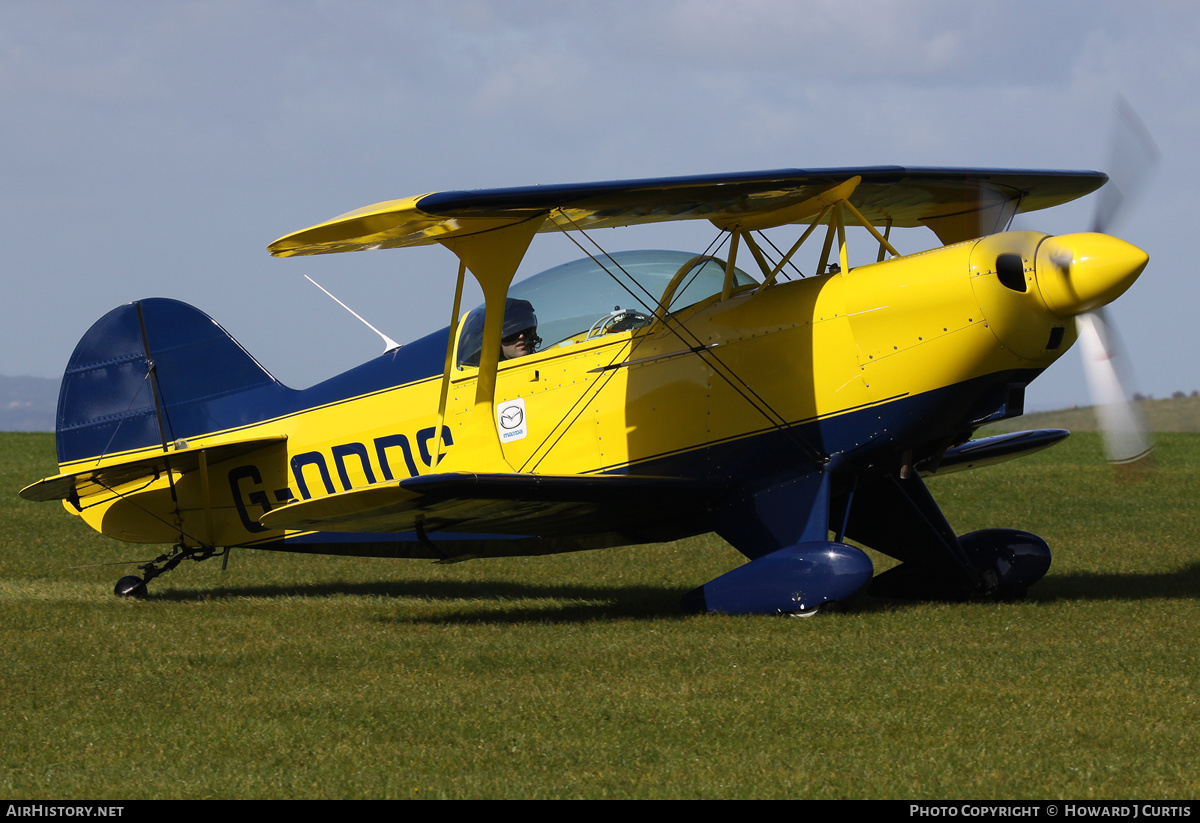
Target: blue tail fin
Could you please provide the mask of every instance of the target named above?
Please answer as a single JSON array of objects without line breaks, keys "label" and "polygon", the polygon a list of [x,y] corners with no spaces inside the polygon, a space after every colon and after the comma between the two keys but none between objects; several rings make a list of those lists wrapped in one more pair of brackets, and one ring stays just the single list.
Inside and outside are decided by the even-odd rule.
[{"label": "blue tail fin", "polygon": [[77,345],[67,367],[60,391],[57,421],[57,449],[60,464],[152,446],[257,421],[255,410],[264,407],[244,395],[287,391],[209,316],[182,302],[157,298],[129,303],[111,311],[92,326]]}]

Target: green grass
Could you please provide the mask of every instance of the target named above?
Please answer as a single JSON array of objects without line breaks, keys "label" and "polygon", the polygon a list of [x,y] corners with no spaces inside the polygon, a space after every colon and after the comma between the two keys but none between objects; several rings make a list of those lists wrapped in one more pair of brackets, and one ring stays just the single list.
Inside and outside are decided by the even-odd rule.
[{"label": "green grass", "polygon": [[929,481],[959,532],[993,525],[1028,528],[1048,538],[1055,564],[1025,602],[902,605],[862,598],[840,613],[804,619],[683,616],[677,610],[680,595],[743,561],[715,537],[642,548],[440,566],[425,562],[234,553],[226,572],[218,560],[186,565],[152,583],[153,600],[118,601],[110,589],[126,568],[71,566],[150,558],[157,549],[111,543],[53,505],[26,503],[14,491],[54,470],[52,435],[0,434],[0,620],[4,652],[0,698],[0,796],[15,799],[258,798],[1090,798],[1191,799],[1200,794],[1200,676],[1197,672],[1200,577],[1200,434],[1160,435],[1157,472],[1147,483],[1117,484],[1103,464],[1098,437],[1087,433],[1025,460]]},{"label": "green grass", "polygon": [[[1200,432],[1200,394],[1167,398],[1138,400],[1136,404],[1148,429],[1155,432]],[[1098,425],[1093,406],[1076,406],[1068,409],[1030,413],[998,423],[991,427],[997,431],[1013,431],[1036,428],[1065,428],[1073,432],[1098,431]]]}]

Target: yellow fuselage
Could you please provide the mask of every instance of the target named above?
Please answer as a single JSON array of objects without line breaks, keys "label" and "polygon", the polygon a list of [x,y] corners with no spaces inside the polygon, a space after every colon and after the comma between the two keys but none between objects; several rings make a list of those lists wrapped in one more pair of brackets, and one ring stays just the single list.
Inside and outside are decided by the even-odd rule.
[{"label": "yellow fuselage", "polygon": [[[839,455],[868,467],[962,439],[990,413],[1001,414],[1005,387],[1023,384],[1052,363],[1076,339],[1072,314],[1110,296],[1113,286],[1082,289],[1048,263],[1045,234],[1011,232],[835,273],[714,296],[648,327],[569,342],[499,365],[494,404],[523,400],[522,436],[500,441],[503,459],[511,471],[554,475],[612,473],[730,477]],[[313,499],[441,470],[474,471],[472,443],[499,436],[496,419],[482,419],[476,407],[478,368],[452,366],[441,421],[438,407],[444,383],[440,369],[417,379],[289,411],[257,422],[189,436],[183,447],[192,451],[238,440],[285,436],[287,440],[184,473],[84,497],[81,514],[90,525],[109,536],[128,541],[195,545],[275,547],[298,534],[264,530],[257,518],[291,501]],[[158,447],[61,465],[63,474],[163,451]],[[410,354],[403,348],[374,362],[372,369],[387,370]],[[1124,265],[1123,292],[1145,263]]]}]

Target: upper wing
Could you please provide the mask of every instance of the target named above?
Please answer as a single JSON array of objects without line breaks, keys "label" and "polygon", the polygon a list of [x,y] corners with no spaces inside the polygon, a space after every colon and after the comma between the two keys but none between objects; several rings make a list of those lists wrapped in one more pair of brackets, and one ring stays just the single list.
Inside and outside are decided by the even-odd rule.
[{"label": "upper wing", "polygon": [[[545,219],[540,231],[623,226],[686,219],[705,219],[726,222],[735,217],[782,213],[854,178],[861,178],[849,200],[871,224],[904,227],[929,226],[946,243],[1001,229],[1014,214],[1063,204],[1098,189],[1108,178],[1100,172],[886,167],[771,171],[434,193],[372,205],[283,237],[268,246],[271,254],[281,257],[420,245],[496,229],[534,219]],[[811,223],[818,215],[806,213],[782,222]]]}]

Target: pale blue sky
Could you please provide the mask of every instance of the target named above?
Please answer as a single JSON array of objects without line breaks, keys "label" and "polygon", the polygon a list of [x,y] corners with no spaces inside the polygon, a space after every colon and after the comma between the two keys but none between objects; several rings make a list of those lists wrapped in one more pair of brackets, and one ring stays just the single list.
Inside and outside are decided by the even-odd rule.
[{"label": "pale blue sky", "polygon": [[[0,374],[58,377],[78,338],[95,319],[122,302],[153,295],[180,298],[210,313],[282,381],[299,388],[381,353],[379,340],[304,280],[307,273],[401,343],[446,323],[456,261],[439,248],[278,260],[267,257],[266,244],[282,235],[366,204],[430,191],[795,167],[897,164],[1104,169],[1115,95],[1126,97],[1156,137],[1163,162],[1144,196],[1115,232],[1150,252],[1150,269],[1112,311],[1138,372],[1137,389],[1158,396],[1198,388],[1194,220],[1187,201],[1200,181],[1200,2],[833,2],[640,0],[633,2],[283,0],[190,2],[7,0],[0,4],[0,247],[5,290],[0,309]],[[1071,352],[1030,390],[1031,407],[1087,402],[1077,352]],[[615,247],[705,245],[709,233],[692,226],[673,235],[600,234]],[[1056,232],[1088,229],[1092,202],[1025,218],[1020,226]],[[528,272],[579,256],[565,239],[538,240]]]}]

